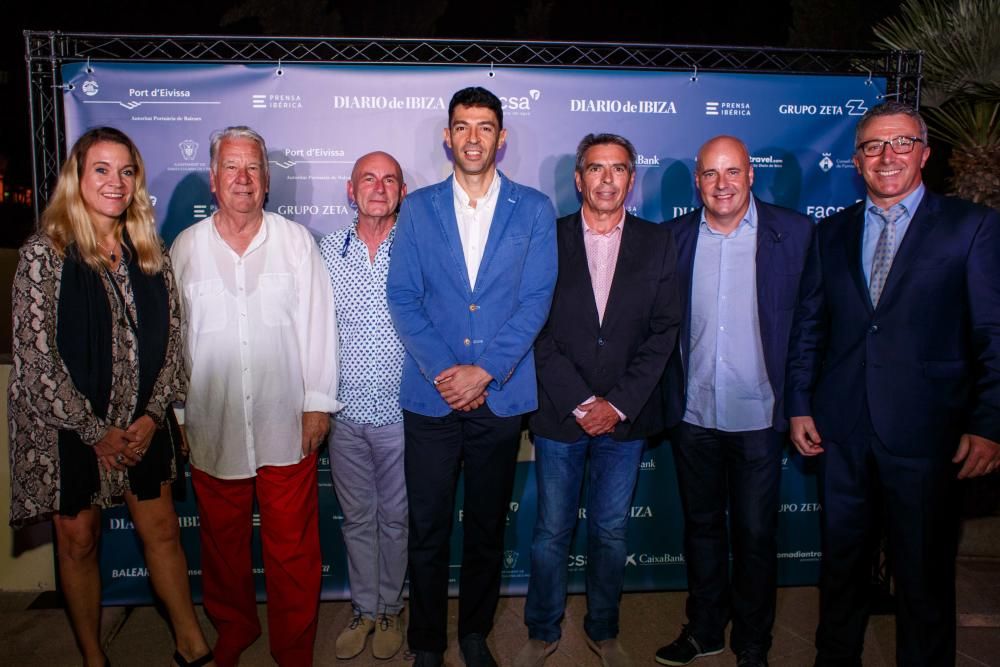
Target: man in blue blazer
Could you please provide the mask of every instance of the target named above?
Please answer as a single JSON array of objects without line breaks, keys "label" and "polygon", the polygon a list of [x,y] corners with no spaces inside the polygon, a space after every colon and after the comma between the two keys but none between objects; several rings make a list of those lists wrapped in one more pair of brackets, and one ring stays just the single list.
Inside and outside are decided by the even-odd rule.
[{"label": "man in blue blazer", "polygon": [[870,560],[885,508],[888,520],[888,545],[897,603],[897,665],[952,665],[955,660],[955,556],[956,544],[955,479],[991,473],[1000,463],[1000,216],[995,211],[960,200],[943,198],[925,189],[920,172],[929,154],[926,123],[914,109],[900,103],[888,102],[870,109],[857,124],[854,162],[868,189],[866,200],[820,222],[803,277],[789,351],[786,399],[793,443],[804,456],[818,456],[822,507],[823,549],[817,665],[860,665],[869,605]]},{"label": "man in blue blazer", "polygon": [[531,553],[531,577],[524,614],[530,638],[516,658],[514,667],[538,667],[558,646],[567,593],[567,561],[588,459],[587,525],[587,614],[583,624],[588,642],[606,667],[624,667],[631,662],[619,643],[619,608],[626,558],[626,526],[646,438],[663,428],[658,386],[676,337],[681,315],[675,279],[676,253],[672,237],[664,227],[626,214],[625,200],[634,183],[636,152],[629,140],[615,134],[589,134],[580,142],[576,156],[575,183],[583,198],[581,210],[558,221],[559,274],[550,315],[535,345],[539,384],[539,408],[529,420],[534,437],[538,508]]},{"label": "man in blue blazer", "polygon": [[523,415],[537,408],[537,396],[532,344],[547,317],[556,275],[555,214],[550,200],[536,190],[512,182],[496,169],[496,155],[506,139],[500,100],[484,88],[464,88],[452,97],[444,140],[454,156],[454,177],[410,194],[401,208],[387,283],[389,310],[406,351],[400,395],[404,418],[406,483],[409,502],[409,570],[410,614],[407,640],[419,666],[441,665],[446,647],[449,547],[458,470],[464,470],[463,550],[460,580],[458,634],[461,654],[470,667],[496,665],[486,643],[498,601],[506,512],[511,495]]},{"label": "man in blue blazer", "polygon": [[[809,218],[793,211],[764,203],[750,194],[754,175],[746,145],[734,137],[718,136],[702,145],[695,165],[695,181],[704,207],[667,223],[678,243],[678,273],[687,315],[665,381],[666,415],[671,437],[685,522],[684,547],[688,578],[687,625],[675,641],[656,652],[658,664],[685,665],[699,657],[719,653],[725,648],[725,628],[732,619],[730,645],[741,667],[766,665],[775,613],[777,557],[776,540],[781,462],[788,427],[783,408],[785,365],[792,313],[814,226]],[[730,576],[730,542],[733,560]]]}]

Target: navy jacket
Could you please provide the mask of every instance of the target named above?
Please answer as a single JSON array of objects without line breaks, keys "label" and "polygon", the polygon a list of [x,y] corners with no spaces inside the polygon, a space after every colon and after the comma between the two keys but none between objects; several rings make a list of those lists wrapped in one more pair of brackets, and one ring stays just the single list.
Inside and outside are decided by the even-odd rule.
[{"label": "navy jacket", "polygon": [[928,191],[916,210],[895,257],[877,308],[872,307],[860,262],[865,207],[862,202],[820,222],[803,277],[788,358],[787,416],[813,416],[823,441],[841,441],[849,435],[866,403],[875,431],[888,450],[898,456],[929,457],[952,456],[962,433],[973,433],[1000,442],[1000,216],[996,211],[961,200],[942,197]]}]

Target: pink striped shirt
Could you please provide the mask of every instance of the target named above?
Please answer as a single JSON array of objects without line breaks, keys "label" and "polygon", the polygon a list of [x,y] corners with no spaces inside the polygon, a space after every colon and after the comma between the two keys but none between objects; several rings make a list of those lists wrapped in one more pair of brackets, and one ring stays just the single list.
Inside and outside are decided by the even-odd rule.
[{"label": "pink striped shirt", "polygon": [[625,217],[624,210],[620,221],[616,226],[606,233],[602,234],[592,230],[585,220],[583,212],[581,211],[585,248],[594,296],[599,318],[602,323],[617,263]]}]

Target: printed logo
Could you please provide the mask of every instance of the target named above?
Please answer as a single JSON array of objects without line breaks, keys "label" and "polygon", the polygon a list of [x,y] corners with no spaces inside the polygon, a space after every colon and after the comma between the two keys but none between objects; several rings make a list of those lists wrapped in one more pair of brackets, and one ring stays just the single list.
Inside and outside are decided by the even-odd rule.
[{"label": "printed logo", "polygon": [[267,95],[259,94],[253,94],[251,97],[252,108],[259,109],[267,109]]},{"label": "printed logo", "polygon": [[190,139],[186,139],[178,144],[182,158],[189,161],[196,159],[199,146],[198,142]]},{"label": "printed logo", "polygon": [[631,553],[626,556],[625,566],[637,566],[636,555],[635,553]]},{"label": "printed logo", "polygon": [[206,204],[195,204],[193,206],[192,215],[195,220],[198,220],[206,218],[211,214],[209,210],[210,205]]},{"label": "printed logo", "polygon": [[705,115],[710,116],[751,116],[751,103],[742,101],[706,101]]},{"label": "printed logo", "polygon": [[656,466],[655,459],[651,457],[649,460],[643,461],[640,465],[640,471],[647,471],[656,470]]},{"label": "printed logo", "polygon": [[833,161],[831,157],[831,153],[823,153],[820,161],[819,162],[819,166],[822,171],[827,172],[831,170],[834,165]]},{"label": "printed logo", "polygon": [[503,565],[505,569],[510,570],[514,569],[517,563],[519,556],[519,552],[515,550],[505,550],[503,557]]},{"label": "printed logo", "polygon": [[641,553],[638,560],[641,565],[674,565],[683,564],[685,561],[683,554],[673,554],[669,553],[655,554]]},{"label": "printed logo", "polygon": [[783,165],[783,159],[772,155],[768,155],[764,156],[752,156],[750,157],[752,167],[756,169],[767,168],[781,168]]},{"label": "printed logo", "polygon": [[570,99],[570,112],[602,113],[666,114],[677,115],[676,103],[671,100],[630,100],[608,99]]},{"label": "printed logo", "polygon": [[845,102],[844,106],[848,109],[848,115],[855,116],[864,115],[868,110],[863,99],[850,99]]},{"label": "printed logo", "polygon": [[96,80],[87,80],[82,83],[81,88],[84,94],[91,97],[97,95],[99,91],[99,86]]},{"label": "printed logo", "polygon": [[636,155],[636,165],[639,166],[649,167],[654,166],[660,166],[660,162],[657,155],[647,156],[640,154]]}]

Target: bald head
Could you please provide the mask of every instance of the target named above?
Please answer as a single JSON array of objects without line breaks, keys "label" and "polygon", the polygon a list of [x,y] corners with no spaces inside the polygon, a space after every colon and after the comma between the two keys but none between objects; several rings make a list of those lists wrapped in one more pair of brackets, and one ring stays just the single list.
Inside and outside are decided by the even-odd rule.
[{"label": "bald head", "polygon": [[367,154],[358,159],[353,168],[350,181],[347,186],[349,199],[356,203],[360,225],[370,222],[381,222],[388,218],[394,217],[406,192],[406,188],[398,161],[390,154],[380,151],[375,151]]},{"label": "bald head", "polygon": [[698,153],[695,171],[695,181],[705,208],[705,217],[710,226],[720,231],[730,232],[736,228],[745,216],[749,206],[753,174],[749,153],[744,143],[737,138],[723,135],[711,139],[702,146]]}]

